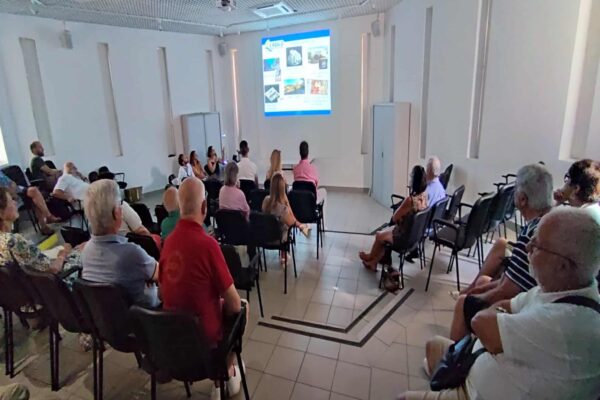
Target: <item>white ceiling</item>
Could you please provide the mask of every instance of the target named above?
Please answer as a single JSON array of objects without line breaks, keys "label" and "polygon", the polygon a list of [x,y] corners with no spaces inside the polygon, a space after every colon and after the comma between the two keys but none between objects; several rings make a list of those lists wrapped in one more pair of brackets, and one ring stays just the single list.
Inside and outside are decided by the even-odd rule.
[{"label": "white ceiling", "polygon": [[22,15],[30,15],[67,21],[73,21],[136,28],[188,33],[218,35],[261,30],[311,22],[370,14],[382,13],[402,0],[284,0],[288,5],[297,11],[294,15],[263,20],[251,11],[256,7],[274,3],[281,0],[237,0],[237,8],[230,12],[223,11],[217,8],[214,0],[0,0],[0,13],[8,13]]}]

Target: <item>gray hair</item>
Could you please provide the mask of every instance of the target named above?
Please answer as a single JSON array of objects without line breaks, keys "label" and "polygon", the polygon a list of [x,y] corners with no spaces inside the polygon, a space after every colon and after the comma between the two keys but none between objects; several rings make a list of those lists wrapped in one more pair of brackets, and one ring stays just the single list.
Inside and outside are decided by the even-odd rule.
[{"label": "gray hair", "polygon": [[427,168],[427,172],[432,172],[433,176],[438,177],[440,175],[441,171],[441,163],[438,157],[436,156],[431,156],[428,161],[426,166]]},{"label": "gray hair", "polygon": [[518,170],[516,178],[516,191],[521,192],[527,196],[529,207],[534,210],[541,211],[551,207],[552,206],[553,180],[551,175],[543,165],[539,164],[531,164],[523,167]]},{"label": "gray hair", "polygon": [[239,171],[239,169],[236,163],[232,162],[227,164],[225,168],[224,184],[227,186],[232,186],[236,185]]},{"label": "gray hair", "polygon": [[85,214],[90,224],[92,233],[98,236],[105,235],[110,233],[114,223],[114,209],[120,205],[120,196],[118,184],[114,180],[102,179],[94,182],[88,187],[84,201],[84,206]]},{"label": "gray hair", "polygon": [[598,273],[600,266],[600,221],[590,211],[584,208],[564,207],[557,207],[541,219],[539,229],[546,224],[551,224],[548,239],[552,246],[552,250],[572,260],[576,265],[576,271],[569,271],[569,276],[581,287],[590,285]]}]

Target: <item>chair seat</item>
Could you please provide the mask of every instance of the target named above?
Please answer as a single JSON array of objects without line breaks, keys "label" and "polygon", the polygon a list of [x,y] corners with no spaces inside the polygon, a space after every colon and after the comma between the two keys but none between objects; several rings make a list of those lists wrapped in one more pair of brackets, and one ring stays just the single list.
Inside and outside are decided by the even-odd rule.
[{"label": "chair seat", "polygon": [[256,270],[249,268],[241,268],[238,272],[234,278],[234,283],[236,288],[244,290],[249,290],[254,287],[254,283],[256,279]]},{"label": "chair seat", "polygon": [[132,353],[136,352],[140,350],[138,341],[135,336],[131,335],[124,340],[120,341],[117,343],[114,342],[110,343],[111,347],[118,351],[126,353]]},{"label": "chair seat", "polygon": [[444,227],[437,232],[437,238],[433,240],[439,244],[452,248],[453,248],[457,245],[464,243],[465,237],[465,227],[463,224],[459,227],[459,231],[456,243],[455,242],[456,233],[452,228]]}]

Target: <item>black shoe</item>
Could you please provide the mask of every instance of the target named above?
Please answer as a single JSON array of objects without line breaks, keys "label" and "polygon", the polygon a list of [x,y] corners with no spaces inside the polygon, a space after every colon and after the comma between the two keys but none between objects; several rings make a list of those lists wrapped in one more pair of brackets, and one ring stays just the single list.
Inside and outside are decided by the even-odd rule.
[{"label": "black shoe", "polygon": [[414,258],[418,258],[419,256],[419,251],[417,248],[406,255],[404,260],[407,262],[412,263],[414,263]]}]

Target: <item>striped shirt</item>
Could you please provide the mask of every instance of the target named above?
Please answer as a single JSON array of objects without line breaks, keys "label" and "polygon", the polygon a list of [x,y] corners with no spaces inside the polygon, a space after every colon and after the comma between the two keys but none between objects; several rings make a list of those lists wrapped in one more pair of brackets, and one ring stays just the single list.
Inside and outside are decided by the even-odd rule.
[{"label": "striped shirt", "polygon": [[528,254],[526,247],[536,231],[540,218],[535,218],[528,223],[522,230],[517,239],[517,243],[513,246],[512,254],[509,260],[505,273],[508,279],[512,280],[516,284],[524,291],[526,291],[538,285],[536,281],[530,273]]}]

